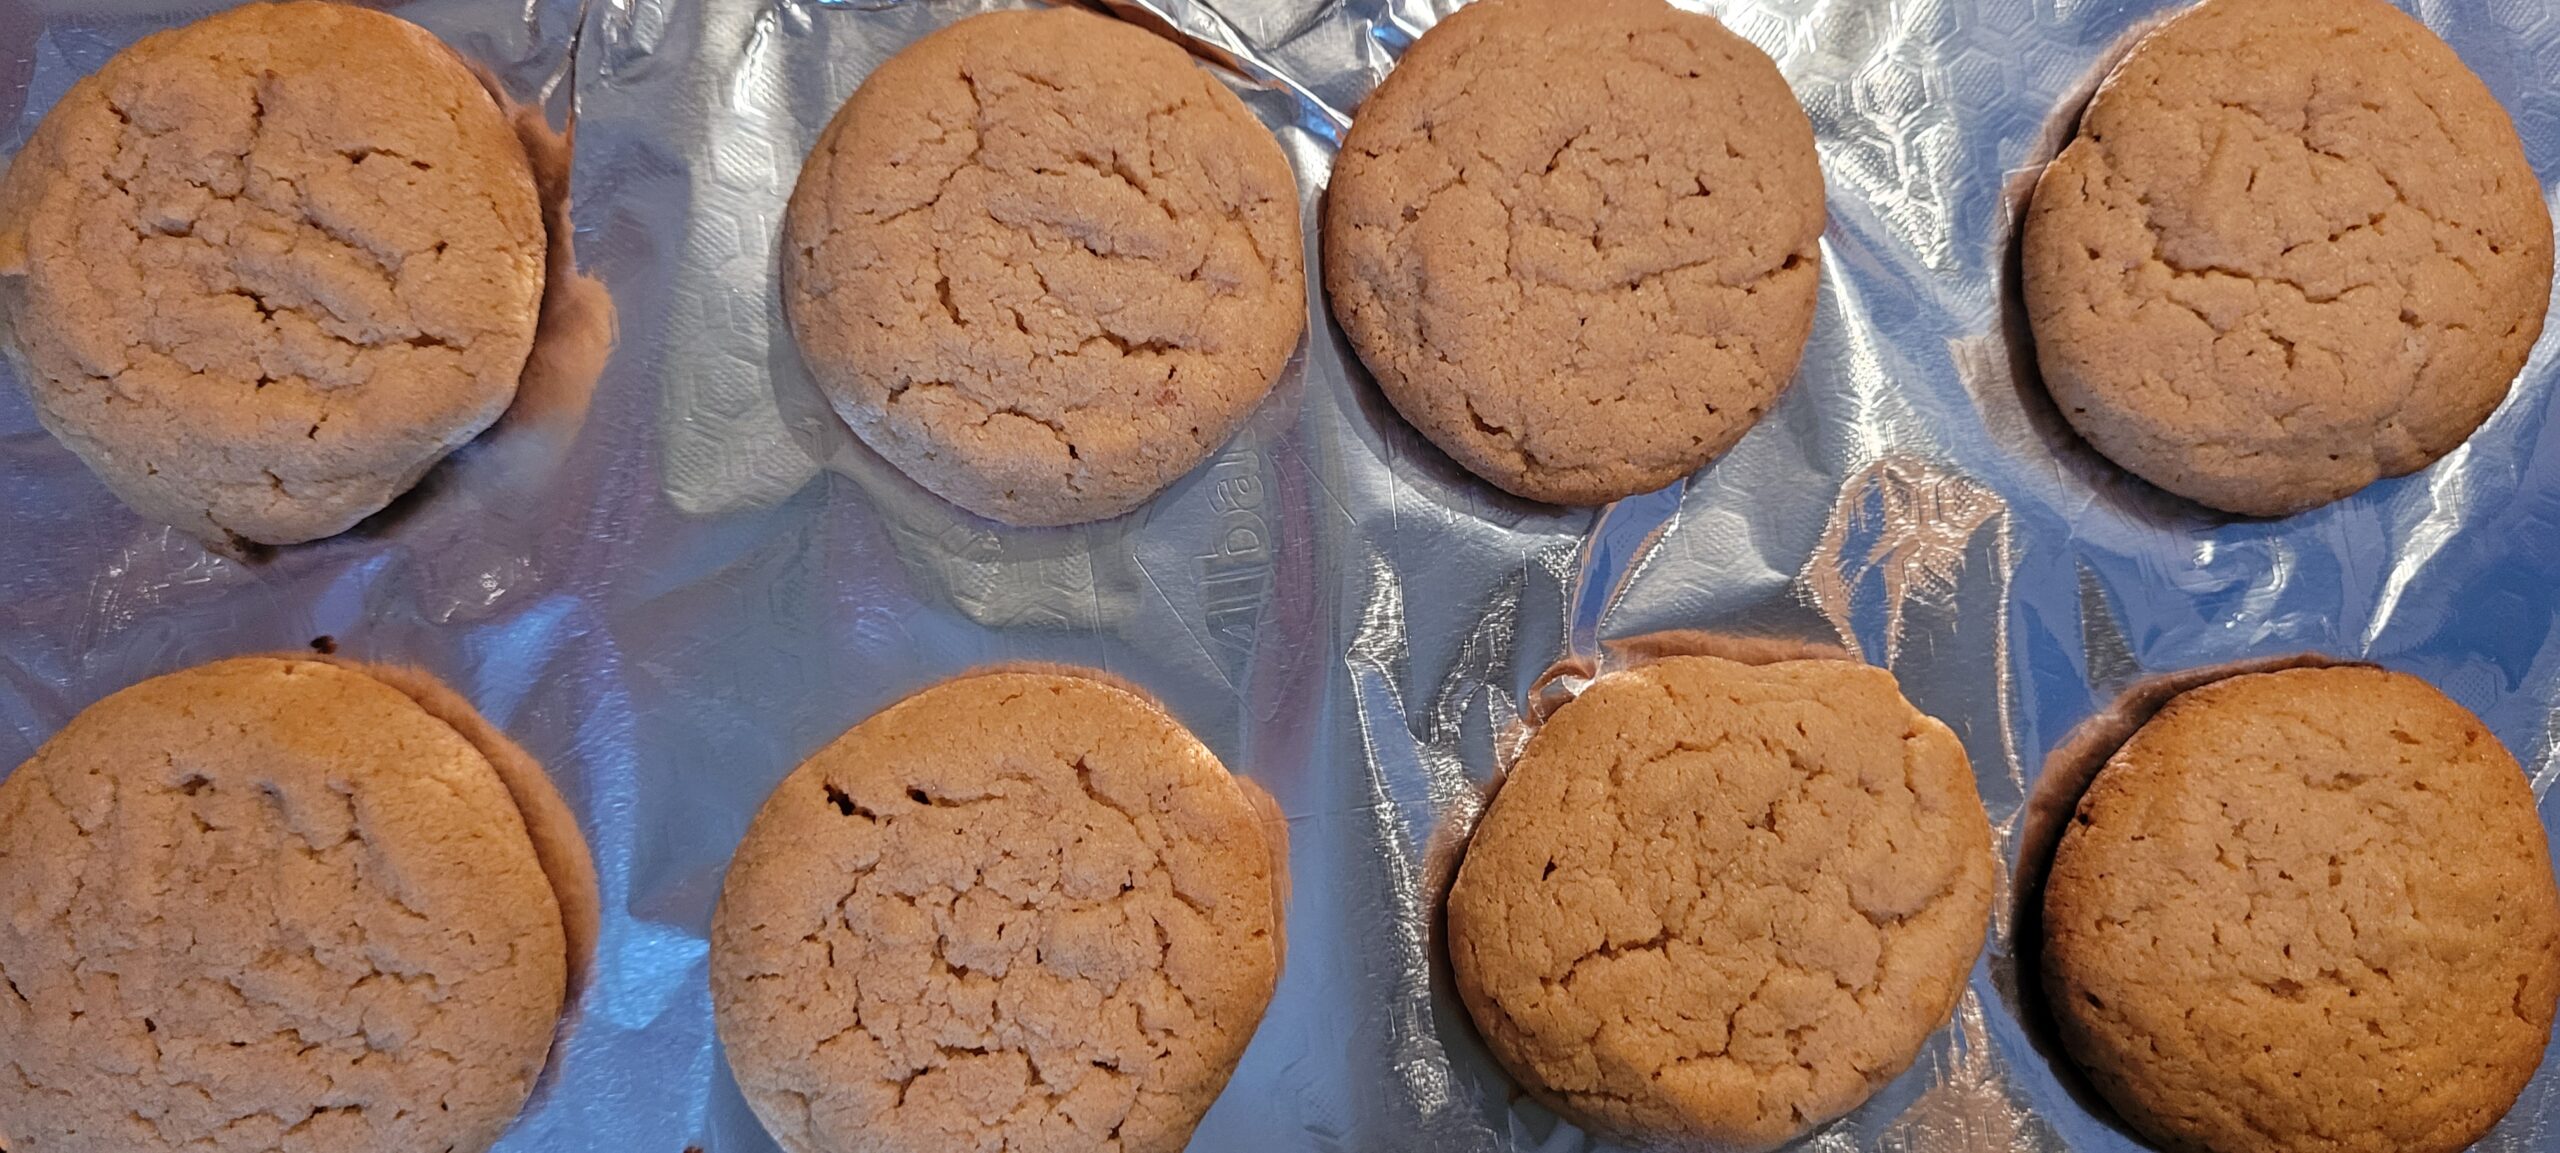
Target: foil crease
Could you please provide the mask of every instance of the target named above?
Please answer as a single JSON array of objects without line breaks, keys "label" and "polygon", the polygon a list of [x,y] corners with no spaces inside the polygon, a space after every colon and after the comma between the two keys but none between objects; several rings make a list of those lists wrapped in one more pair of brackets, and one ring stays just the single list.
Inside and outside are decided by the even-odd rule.
[{"label": "foil crease", "polygon": [[[1297,167],[1309,233],[1311,335],[1271,398],[1215,458],[1135,515],[1078,529],[1010,530],[955,512],[864,450],[825,409],[781,322],[773,248],[801,156],[846,94],[888,53],[992,0],[397,0],[383,5],[436,31],[575,141],[570,209],[577,262],[613,295],[621,337],[568,454],[532,486],[474,445],[386,514],[339,538],[244,562],[130,516],[40,427],[15,384],[0,388],[0,766],[15,765],[82,707],[136,679],[225,655],[311,646],[433,670],[548,767],[595,852],[603,903],[599,948],[535,1098],[501,1150],[772,1150],[727,1076],[710,1024],[703,942],[727,858],[772,784],[841,729],[911,690],[978,664],[1030,660],[1090,664],[1142,685],[1276,800],[1293,838],[1286,972],[1270,1011],[1195,1150],[1604,1150],[1527,1099],[1492,1063],[1450,990],[1436,908],[1463,839],[1525,727],[1637,636],[1685,628],[1835,644],[1894,671],[1913,700],[1963,737],[2010,866],[2048,753],[2123,693],[2164,672],[2309,652],[2417,672],[2484,717],[2547,792],[2560,768],[2560,441],[2543,436],[2555,361],[2546,339],[2506,404],[2464,448],[2429,470],[2281,522],[2221,518],[2135,483],[2076,440],[2037,385],[2013,279],[2023,196],[2101,75],[2167,0],[1695,0],[1776,58],[1816,124],[1831,207],[1817,327],[1793,391],[1725,458],[1685,482],[1596,511],[1520,503],[1468,477],[1395,417],[1325,316],[1315,270],[1320,195],[1342,120],[1448,0],[1093,0],[1218,62]],[[2044,1042],[2005,896],[1966,998],[1905,1076],[1798,1148],[1834,1153],[2134,1151]],[[133,39],[221,6],[183,0],[0,0],[12,151],[67,85]],[[2547,186],[2560,158],[2560,12],[2542,5],[2402,0],[2451,42],[2507,105]],[[2560,1146],[2560,1070],[2553,1061],[2481,1150],[2516,1153]]]}]

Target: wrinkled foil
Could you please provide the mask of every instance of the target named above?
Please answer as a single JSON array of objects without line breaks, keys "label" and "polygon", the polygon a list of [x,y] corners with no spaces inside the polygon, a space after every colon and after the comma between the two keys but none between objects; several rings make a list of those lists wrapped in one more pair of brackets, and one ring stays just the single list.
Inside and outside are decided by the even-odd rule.
[{"label": "wrinkled foil", "polygon": [[[969,0],[417,0],[389,6],[438,32],[576,139],[571,207],[578,263],[615,297],[622,337],[567,456],[531,472],[484,445],[464,450],[391,511],[336,539],[240,561],[128,514],[37,423],[19,389],[0,389],[0,767],[17,763],[82,707],[137,679],[217,657],[331,641],[350,657],[417,664],[443,677],[549,767],[596,853],[604,902],[599,954],[509,1150],[771,1150],[721,1062],[705,987],[705,934],[727,859],[768,789],[806,754],[897,696],[975,665],[1021,659],[1089,664],[1139,683],[1278,801],[1293,837],[1286,971],[1267,1018],[1192,1146],[1205,1151],[1605,1149],[1524,1098],[1492,1063],[1451,991],[1435,911],[1456,853],[1524,719],[1577,678],[1539,679],[1560,658],[1606,669],[1614,640],[1692,628],[1836,644],[1896,672],[1911,699],[1962,735],[2010,864],[2048,752],[2131,687],[2170,671],[2309,651],[2418,673],[2488,720],[2545,793],[2560,768],[2560,438],[2543,434],[2555,363],[2546,339],[2503,409],[2445,462],[2317,511],[2276,522],[2219,517],[2135,483],[2075,439],[2038,387],[2013,281],[2021,199],[2107,65],[2169,6],[2160,0],[1715,0],[1705,5],[1775,57],[1815,121],[1831,196],[1819,318],[1795,389],[1728,456],[1684,483],[1595,512],[1528,505],[1471,479],[1395,417],[1308,290],[1315,329],[1268,403],[1213,460],[1130,517],[1076,529],[1008,530],[944,506],[863,448],[829,415],[781,324],[774,249],[784,202],[816,131],[873,65],[919,35],[989,5]],[[1799,1149],[1947,1153],[2138,1149],[2051,1053],[2017,968],[2014,907],[2004,899],[1964,1003],[1907,1074]],[[1093,0],[1194,40],[1278,136],[1299,172],[1310,240],[1341,119],[1450,4],[1395,0]],[[160,0],[0,0],[12,149],[71,81],[135,38],[219,6]],[[2560,160],[2560,10],[2529,2],[2402,0],[2452,42],[2510,109],[2546,182]],[[2548,1068],[2482,1149],[2511,1153],[2560,1147],[2560,1069]]]}]

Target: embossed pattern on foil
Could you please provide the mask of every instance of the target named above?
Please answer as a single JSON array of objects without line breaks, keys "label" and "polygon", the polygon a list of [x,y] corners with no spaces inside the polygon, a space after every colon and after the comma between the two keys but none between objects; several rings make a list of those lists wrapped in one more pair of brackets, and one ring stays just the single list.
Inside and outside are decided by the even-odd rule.
[{"label": "embossed pattern on foil", "polygon": [[[1523,504],[1470,479],[1396,418],[1322,314],[1273,396],[1221,454],[1137,515],[1075,530],[1008,530],[956,514],[861,448],[825,410],[781,323],[772,261],[782,208],[810,140],[869,68],[912,39],[995,0],[411,0],[386,6],[441,33],[577,138],[572,209],[579,263],[613,292],[623,335],[570,456],[531,493],[468,448],[390,513],[341,538],[242,563],[131,517],[40,429],[15,387],[0,388],[0,766],[14,765],[81,707],[141,677],[224,655],[332,642],[350,657],[419,663],[444,677],[551,768],[597,855],[605,907],[598,963],[510,1150],[771,1150],[727,1078],[710,1028],[702,943],[727,857],[772,783],[845,726],[912,689],[979,663],[1039,659],[1096,665],[1141,684],[1278,801],[1294,837],[1287,968],[1271,1013],[1193,1146],[1207,1151],[1606,1149],[1527,1101],[1491,1063],[1448,988],[1435,904],[1541,674],[1563,656],[1601,662],[1614,640],[1688,627],[1838,643],[1896,671],[1912,699],[1963,736],[2008,854],[2047,751],[2124,689],[2160,672],[2309,650],[2418,672],[2482,714],[2547,788],[2560,768],[2560,439],[2544,435],[2555,361],[2546,340],[2510,400],[2463,451],[2425,472],[2284,522],[2221,519],[2141,487],[2076,441],[2038,389],[2011,280],[2021,198],[2109,63],[2171,0],[1694,0],[1772,53],[1813,116],[1830,185],[1821,312],[1796,388],[1728,457],[1682,484],[1595,513]],[[2039,1044],[2006,901],[1957,1019],[1873,1102],[1799,1146],[1826,1152],[2134,1151]],[[1107,0],[1146,8],[1279,84],[1235,80],[1299,170],[1310,260],[1338,111],[1350,111],[1450,0]],[[138,36],[220,6],[195,0],[0,0],[12,149],[71,81]],[[2560,165],[2560,11],[2531,0],[2403,0],[2452,42],[2510,108],[2546,181]],[[2546,1070],[2483,1150],[2523,1153],[2560,1142],[2560,1070]]]}]

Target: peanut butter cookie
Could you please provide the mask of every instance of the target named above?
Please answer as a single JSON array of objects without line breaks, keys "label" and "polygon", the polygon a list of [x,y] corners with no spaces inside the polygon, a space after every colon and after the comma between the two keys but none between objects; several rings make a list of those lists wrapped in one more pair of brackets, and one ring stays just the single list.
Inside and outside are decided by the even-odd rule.
[{"label": "peanut butter cookie", "polygon": [[224,661],[144,681],[86,709],[0,786],[0,1060],[0,1143],[13,1153],[394,1153],[485,1150],[515,1118],[545,1061],[565,993],[566,948],[559,906],[507,787],[479,749],[408,696],[359,672],[320,662],[260,657]]},{"label": "peanut butter cookie", "polygon": [[507,409],[532,342],[544,277],[545,233],[530,166],[503,113],[459,58],[422,28],[348,4],[250,4],[137,42],[73,87],[47,115],[0,185],[0,300],[42,422],[135,511],[209,539],[284,544],[333,535],[378,510]]},{"label": "peanut butter cookie", "polygon": [[969,511],[1014,525],[1060,525],[1127,513],[1198,465],[1227,440],[1275,383],[1306,325],[1297,185],[1279,145],[1235,97],[1168,40],[1092,13],[1062,8],[977,15],[923,38],[876,68],[821,134],[790,200],[782,261],[787,314],[805,360],[840,415],[867,444],[923,486]]},{"label": "peanut butter cookie", "polygon": [[711,981],[719,1029],[738,1083],[765,1126],[790,1153],[938,1153],[955,1148],[1178,1152],[1230,1075],[1272,994],[1278,965],[1272,858],[1252,802],[1204,746],[1138,695],[1081,676],[1017,672],[973,675],[920,692],[866,720],[788,775],[759,813],[732,863],[713,928]]},{"label": "peanut butter cookie", "polygon": [[1323,228],[1325,279],[1334,314],[1387,397],[1413,425],[1468,470],[1515,495],[1560,504],[1596,504],[1657,488],[1696,470],[1734,444],[1781,394],[1795,372],[1815,314],[1825,193],[1809,121],[1769,57],[1713,20],[1654,0],[1483,0],[1460,9],[1424,34],[1359,110],[1334,167]]},{"label": "peanut butter cookie", "polygon": [[1955,1006],[1984,940],[1996,872],[1987,821],[1962,748],[1948,728],[1912,708],[1886,671],[1846,661],[1799,660],[1752,666],[1707,656],[1670,656],[1602,677],[1543,723],[1505,780],[1468,846],[1448,901],[1447,930],[1457,989],[1493,1053],[1539,1099],[1597,1129],[1639,1145],[1768,1151],[1852,1109],[1906,1068]]},{"label": "peanut butter cookie", "polygon": [[2159,487],[2222,511],[2283,516],[2336,500],[2377,480],[2420,469],[2455,448],[2497,408],[2542,330],[2553,270],[2553,235],[2538,181],[2505,110],[2443,41],[2383,0],[2207,0],[2147,36],[2110,76],[2086,111],[2077,136],[2040,178],[2024,230],[2023,286],[2043,377],[2060,410],[2099,452]]},{"label": "peanut butter cookie", "polygon": [[2507,1111],[2542,1060],[2560,991],[2560,898],[2532,794],[2520,766],[2478,719],[2419,679],[2366,667],[2318,667],[2233,677],[2178,695],[2126,742],[2094,780],[2062,837],[2044,895],[2044,982],[2067,1050],[2127,1121],[2172,1153],[2450,1153],[2473,1144]]}]

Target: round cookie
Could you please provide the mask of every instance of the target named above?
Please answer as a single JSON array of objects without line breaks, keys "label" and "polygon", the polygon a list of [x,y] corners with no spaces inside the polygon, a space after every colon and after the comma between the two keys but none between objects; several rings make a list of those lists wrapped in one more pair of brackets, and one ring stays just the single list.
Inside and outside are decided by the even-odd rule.
[{"label": "round cookie", "polygon": [[1656,488],[1691,473],[1733,445],[1784,391],[1797,367],[1815,312],[1825,192],[1809,121],[1771,60],[1712,19],[1651,0],[1482,0],[1459,10],[1422,35],[1359,110],[1334,166],[1323,227],[1325,280],[1335,316],[1387,397],[1414,426],[1468,470],[1515,495],[1558,504],[1597,504]]},{"label": "round cookie", "polygon": [[2170,1153],[2452,1153],[2494,1126],[2533,1075],[2548,1040],[2560,984],[2560,899],[2533,797],[2519,765],[2475,717],[2417,678],[2361,667],[2319,667],[2233,677],[2177,696],[2127,741],[2095,779],[2061,841],[2044,895],[2044,983],[2066,1049],[2123,1117]]},{"label": "round cookie", "polygon": [[1273,991],[1278,963],[1272,860],[1251,802],[1206,747],[1136,694],[1075,675],[1013,672],[969,676],[919,692],[860,723],[787,776],[756,817],[730,868],[712,930],[711,983],[718,1028],[738,1083],[764,1125],[790,1153],[930,1153],[957,1148],[1178,1152],[1233,1070]]},{"label": "round cookie", "polygon": [[544,1064],[565,993],[565,945],[559,909],[509,792],[480,750],[401,692],[357,672],[314,661],[245,657],[145,680],[86,709],[0,786],[0,1047],[12,1074],[0,1080],[0,1144],[15,1153],[390,1152],[487,1149],[514,1119]]},{"label": "round cookie", "polygon": [[1888,672],[1853,662],[1804,660],[1753,666],[1705,656],[1676,656],[1604,676],[1545,721],[1505,779],[1469,844],[1447,903],[1447,931],[1457,989],[1494,1056],[1540,1100],[1590,1126],[1637,1145],[1770,1150],[1850,1110],[1907,1067],[1957,1003],[1984,938],[1996,876],[1989,827],[1962,748],[1948,728],[1910,706]]},{"label": "round cookie", "polygon": [[2206,0],[2146,37],[2110,76],[2086,111],[2076,137],[2039,179],[2024,229],[2023,286],[2043,378],[2061,412],[2098,451],[2160,488],[2227,512],[2284,516],[2428,465],[2460,444],[2499,405],[2541,331],[2552,279],[2553,236],[2538,182],[2504,109],[2444,42],[2383,0]]},{"label": "round cookie", "polygon": [[1011,525],[1061,525],[1128,513],[1200,463],[1228,439],[1274,384],[1306,325],[1297,185],[1285,155],[1239,100],[1172,43],[1126,24],[1068,7],[975,15],[923,38],[875,68],[817,139],[789,203],[782,266],[786,312],[805,361],[839,414],[870,447],[926,488],[967,510]]},{"label": "round cookie", "polygon": [[139,41],[74,86],[47,115],[0,185],[0,298],[41,421],[135,511],[211,540],[288,544],[338,533],[386,505],[442,457],[493,423],[511,401],[532,341],[544,277],[545,233],[530,167],[506,117],[459,58],[427,32],[396,18],[341,3],[250,4]]}]

